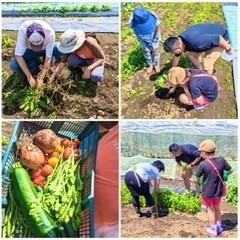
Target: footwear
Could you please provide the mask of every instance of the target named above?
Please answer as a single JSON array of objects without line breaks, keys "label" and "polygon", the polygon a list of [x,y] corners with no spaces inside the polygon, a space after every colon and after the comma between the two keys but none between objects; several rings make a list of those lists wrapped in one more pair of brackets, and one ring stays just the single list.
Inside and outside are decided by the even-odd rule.
[{"label": "footwear", "polygon": [[217,232],[218,234],[222,233],[224,229],[223,230],[222,222],[218,222],[217,225]]},{"label": "footwear", "polygon": [[151,73],[153,70],[153,66],[149,66],[147,69],[147,73]]},{"label": "footwear", "polygon": [[144,217],[145,216],[148,218],[152,216],[150,215],[152,215],[150,211],[146,211],[148,212],[144,213]]},{"label": "footwear", "polygon": [[208,228],[206,230],[208,233],[214,236],[217,236],[218,234],[217,227],[216,223],[215,225],[212,225]]},{"label": "footwear", "polygon": [[155,67],[155,72],[158,73],[160,73],[161,68],[158,66]]}]

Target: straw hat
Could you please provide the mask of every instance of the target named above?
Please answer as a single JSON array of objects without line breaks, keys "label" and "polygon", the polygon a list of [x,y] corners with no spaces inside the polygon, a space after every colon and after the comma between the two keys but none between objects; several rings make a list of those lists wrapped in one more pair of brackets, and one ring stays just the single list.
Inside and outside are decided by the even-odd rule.
[{"label": "straw hat", "polygon": [[211,139],[207,139],[203,141],[202,141],[199,146],[199,151],[209,152],[210,153],[215,152],[216,148],[216,146],[214,142],[215,141],[209,140]]},{"label": "straw hat", "polygon": [[184,68],[178,67],[172,67],[169,71],[167,76],[167,80],[172,84],[175,85],[183,83],[185,78],[186,78],[186,72]]}]

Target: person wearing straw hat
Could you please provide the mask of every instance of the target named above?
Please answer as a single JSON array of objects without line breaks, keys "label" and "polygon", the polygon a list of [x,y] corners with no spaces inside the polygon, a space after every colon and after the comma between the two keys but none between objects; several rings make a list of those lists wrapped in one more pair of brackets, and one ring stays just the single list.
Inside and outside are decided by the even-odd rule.
[{"label": "person wearing straw hat", "polygon": [[[149,217],[151,217],[152,213],[151,214],[150,210],[155,204],[152,196],[150,192],[151,180],[155,181],[154,182],[154,190],[158,195],[160,192],[159,186],[160,182],[160,172],[164,172],[165,168],[163,163],[159,160],[155,160],[152,164],[145,162],[139,163],[135,165],[128,169],[125,175],[124,180],[127,187],[131,193],[132,197],[132,203],[135,209],[136,209],[136,213],[140,215],[140,217],[144,216]],[[146,204],[148,208],[148,210],[146,213],[142,213],[140,209],[141,209],[139,198],[139,196],[144,196],[146,201]]]},{"label": "person wearing straw hat", "polygon": [[50,82],[54,80],[55,77],[62,71],[68,61],[71,68],[76,70],[76,72],[81,72],[82,67],[86,67],[81,78],[86,79],[90,79],[94,82],[101,81],[103,79],[105,55],[103,50],[98,40],[94,35],[90,36],[86,36],[85,31],[78,29],[80,30],[69,29],[62,34],[60,38],[60,42],[58,45],[58,49],[63,55],[59,64],[56,68],[51,77]]},{"label": "person wearing straw hat", "polygon": [[[35,87],[33,86],[41,87],[43,83],[43,80],[51,64],[52,56],[56,58],[60,58],[60,54],[57,50],[57,47],[55,43],[55,33],[51,26],[47,23],[41,20],[27,20],[21,24],[18,33],[14,57],[10,63],[10,67],[13,72],[18,72],[22,71],[26,76],[29,83],[30,87]],[[35,79],[34,75],[38,74],[39,70],[39,57],[43,57],[45,59],[43,65],[39,78]]]},{"label": "person wearing straw hat", "polygon": [[137,38],[141,45],[143,52],[145,58],[149,66],[146,73],[151,73],[155,68],[155,72],[158,73],[160,72],[160,57],[159,42],[161,38],[160,37],[159,27],[160,21],[158,17],[151,11],[144,8],[144,7],[139,6],[134,9],[129,21],[130,26],[134,31]]},{"label": "person wearing straw hat", "polygon": [[[180,175],[183,179],[185,188],[187,192],[190,192],[190,179],[197,168],[199,164],[203,159],[201,158],[201,154],[197,147],[191,144],[184,144],[180,145],[176,143],[172,143],[169,147],[169,151],[175,158],[175,160],[178,166]],[[200,193],[200,188],[196,182],[195,187],[196,191],[196,195]]]},{"label": "person wearing straw hat", "polygon": [[210,224],[210,226],[206,231],[210,234],[216,236],[220,234],[223,230],[221,219],[220,203],[223,195],[223,178],[224,170],[229,171],[229,174],[234,171],[224,158],[220,157],[217,157],[215,153],[216,149],[216,145],[214,141],[210,139],[206,139],[200,143],[199,147],[199,151],[201,151],[201,156],[205,159],[199,165],[196,173],[196,177],[195,181],[198,181],[201,176],[203,176],[203,182],[201,196],[202,194],[202,200],[201,198],[202,205],[205,205],[207,210],[208,215]]},{"label": "person wearing straw hat", "polygon": [[201,109],[207,106],[217,99],[218,93],[220,89],[219,82],[215,76],[211,76],[207,74],[203,70],[195,69],[187,69],[180,67],[172,67],[169,71],[167,76],[167,80],[174,86],[170,89],[169,93],[174,93],[178,86],[183,88],[184,93],[179,96],[179,101],[184,104],[192,106],[196,109]]},{"label": "person wearing straw hat", "polygon": [[[181,54],[185,52],[188,56],[195,69],[202,69],[208,73],[209,75],[213,75],[213,70],[214,64],[221,55],[222,51],[225,50],[229,55],[233,54],[233,50],[229,44],[229,36],[228,32],[226,28],[220,24],[214,23],[199,23],[201,24],[196,24],[188,28],[184,31],[177,37],[171,37],[167,38],[163,45],[165,51],[174,54],[175,56],[172,63],[172,67],[178,66]],[[202,65],[200,61],[201,54],[203,54]]]}]

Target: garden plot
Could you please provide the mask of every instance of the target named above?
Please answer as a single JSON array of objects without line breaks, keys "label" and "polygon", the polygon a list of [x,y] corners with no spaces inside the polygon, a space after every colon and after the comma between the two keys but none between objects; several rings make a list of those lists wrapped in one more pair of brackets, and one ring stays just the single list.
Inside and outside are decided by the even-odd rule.
[{"label": "garden plot", "polygon": [[[121,104],[122,108],[121,114],[122,118],[135,119],[139,118],[146,119],[150,118],[161,119],[191,119],[195,118],[202,119],[233,119],[237,118],[237,109],[233,79],[232,62],[227,62],[221,59],[216,62],[215,67],[216,72],[215,75],[218,79],[220,83],[221,89],[217,100],[205,109],[197,110],[182,106],[178,101],[178,96],[183,92],[179,88],[175,95],[168,99],[160,99],[155,96],[156,89],[168,88],[169,84],[165,81],[167,70],[171,67],[172,55],[164,52],[162,45],[167,37],[177,35],[188,27],[193,24],[204,22],[217,22],[226,26],[222,9],[221,3],[147,3],[140,4],[151,10],[160,18],[161,41],[160,46],[161,55],[160,60],[162,71],[160,75],[153,74],[149,76],[146,72],[147,66],[139,44],[137,41],[132,29],[129,27],[128,20],[135,5],[125,3],[122,7],[121,30],[121,47],[122,51],[121,72],[121,88],[122,100]],[[191,67],[187,58],[182,58],[180,64],[183,67]]]},{"label": "garden plot", "polygon": [[[178,210],[172,211],[165,217],[155,218],[154,217],[148,218],[144,217],[140,218],[138,214],[136,214],[131,204],[122,204],[121,211],[121,237],[126,238],[212,238],[205,230],[209,224],[207,213],[199,210],[198,212],[193,214],[184,212]],[[238,234],[237,227],[238,217],[238,213],[237,208],[233,206],[229,203],[224,200],[221,202],[222,219],[225,225],[225,231],[219,236],[225,238],[237,238]],[[165,179],[161,179],[161,186],[167,186],[173,189],[180,189],[183,185],[183,181],[171,180]],[[194,188],[193,183],[190,187]],[[189,202],[189,205],[192,205],[192,202]],[[144,208],[141,209],[144,211]]]},{"label": "garden plot", "polygon": [[[118,56],[119,52],[118,43],[118,25],[116,16],[107,16],[101,21],[102,17],[92,18],[95,13],[91,12],[92,14],[91,18],[84,18],[85,25],[85,30],[96,32],[106,56],[104,76],[104,80],[96,84],[88,80],[83,80],[79,77],[72,81],[69,77],[70,72],[67,67],[56,80],[52,86],[45,84],[42,89],[31,89],[27,87],[28,85],[24,76],[20,74],[13,74],[9,65],[11,60],[14,55],[14,50],[17,37],[17,33],[18,25],[23,21],[35,17],[7,18],[2,22],[9,23],[9,30],[5,24],[2,33],[2,108],[3,118],[8,119],[42,118],[46,119],[49,118],[53,119],[55,118],[64,119],[68,118],[77,119],[104,119],[102,118],[113,119],[118,118],[118,101],[119,97],[118,70]],[[79,23],[83,18],[75,16],[60,18],[58,20],[63,20],[64,24],[60,25],[56,17],[40,17],[39,12],[37,19],[42,19],[53,25],[56,29],[56,41],[58,41],[61,33],[69,28],[79,28]],[[110,20],[112,24],[108,24]]]}]

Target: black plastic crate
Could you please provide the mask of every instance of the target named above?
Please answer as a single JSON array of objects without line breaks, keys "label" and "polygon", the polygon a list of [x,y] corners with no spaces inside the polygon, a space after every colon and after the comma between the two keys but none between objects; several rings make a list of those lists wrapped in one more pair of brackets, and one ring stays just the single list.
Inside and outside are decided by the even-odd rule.
[{"label": "black plastic crate", "polygon": [[[70,138],[78,138],[80,141],[79,149],[81,157],[80,166],[81,166],[80,170],[81,178],[83,183],[82,198],[82,223],[79,232],[79,237],[85,238],[94,237],[94,174],[98,136],[98,125],[96,122],[76,121],[16,121],[8,146],[4,154],[2,162],[2,201],[3,215],[5,209],[7,206],[7,201],[8,187],[11,180],[10,176],[12,169],[12,165],[17,159],[17,141],[21,138],[21,134],[29,134],[27,135],[32,136],[38,131],[42,129],[49,128],[51,129],[61,138],[65,137]],[[16,233],[14,237],[21,237],[22,233]]]}]

